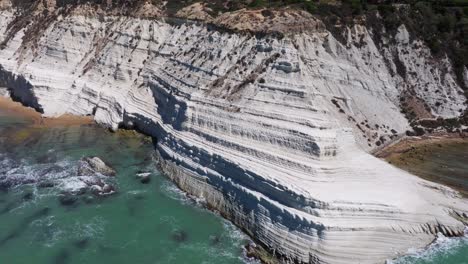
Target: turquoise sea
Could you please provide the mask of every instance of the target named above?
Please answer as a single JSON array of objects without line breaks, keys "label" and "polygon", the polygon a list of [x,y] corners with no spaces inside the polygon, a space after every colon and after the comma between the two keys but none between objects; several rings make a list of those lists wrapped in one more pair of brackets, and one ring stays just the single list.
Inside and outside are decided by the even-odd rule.
[{"label": "turquoise sea", "polygon": [[[203,208],[186,196],[156,170],[152,157],[153,147],[150,139],[128,132],[111,133],[95,126],[40,128],[29,126],[28,120],[0,114],[0,264],[79,264],[132,263],[136,264],[155,263],[214,263],[243,263],[247,261],[243,256],[243,246],[248,242],[247,237],[231,224],[219,216]],[[106,197],[98,197],[88,193],[74,196],[66,196],[60,186],[54,186],[54,182],[65,182],[76,176],[76,167],[80,159],[87,156],[99,156],[117,171],[117,176],[110,180],[117,190],[116,194]],[[151,172],[150,182],[144,184],[134,176],[140,171]]]},{"label": "turquoise sea", "polygon": [[[156,263],[186,263],[190,264],[207,263],[223,263],[230,264],[252,262],[244,257],[243,246],[250,240],[229,222],[204,208],[178,190],[174,185],[158,172],[152,158],[153,148],[151,139],[129,132],[111,133],[104,129],[91,125],[64,127],[35,127],[30,125],[28,120],[4,113],[0,112],[0,263],[15,264],[79,264],[133,263],[137,264]],[[59,183],[74,180],[80,158],[97,155],[117,171],[117,176],[108,180],[117,190],[116,194],[100,198],[90,193],[69,196]],[[425,251],[410,251],[408,256],[388,262],[398,264],[459,264],[468,263],[468,238],[449,239],[441,237]],[[151,172],[150,182],[145,184],[134,176],[139,172]]]}]

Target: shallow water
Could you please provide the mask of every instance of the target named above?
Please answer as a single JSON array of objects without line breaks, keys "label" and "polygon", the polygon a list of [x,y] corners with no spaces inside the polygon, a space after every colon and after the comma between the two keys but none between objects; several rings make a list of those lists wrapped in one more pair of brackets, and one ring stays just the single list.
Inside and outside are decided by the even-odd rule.
[{"label": "shallow water", "polygon": [[[392,157],[391,162],[395,165],[412,173],[426,179],[448,185],[460,191],[466,197],[468,197],[468,141],[455,141],[443,144],[439,143],[418,146],[407,152],[397,156]],[[434,243],[424,250],[409,250],[408,255],[392,262],[394,264],[468,264],[468,228],[465,232],[465,237],[459,238],[447,238],[440,236]]]},{"label": "shallow water", "polygon": [[[94,126],[44,128],[29,127],[27,121],[17,117],[5,116],[0,113],[0,181],[4,183],[0,191],[0,263],[18,264],[29,263],[41,264],[106,263],[245,263],[242,247],[248,240],[240,231],[217,215],[202,208],[189,199],[157,171],[152,160],[152,142],[146,138],[130,133],[111,133]],[[43,182],[43,177],[60,182],[66,182],[76,176],[76,167],[79,159],[86,156],[98,156],[117,170],[117,177],[111,180],[117,189],[117,193],[107,197],[98,197],[91,194],[76,195],[73,201],[66,206],[58,201],[62,191],[60,185],[48,186]],[[151,181],[147,184],[142,183],[134,176],[139,170],[152,172]],[[23,179],[27,177],[29,181],[18,180],[12,185],[10,179]]]},{"label": "shallow water", "polygon": [[[242,247],[249,240],[238,229],[220,217],[204,209],[189,199],[157,171],[151,158],[153,149],[150,139],[127,132],[112,133],[94,126],[41,128],[30,126],[27,120],[4,114],[0,111],[0,263],[19,264],[27,263],[62,264],[85,263],[91,264],[120,263],[190,263],[244,263],[249,261],[244,258]],[[51,187],[40,183],[44,179],[66,182],[74,178],[79,159],[86,156],[99,156],[117,170],[117,178],[109,180],[117,187],[117,194],[107,197],[97,197],[89,194],[79,195],[73,203],[65,206],[58,201],[63,190],[60,185]],[[468,236],[464,238],[449,239],[441,237],[425,251],[410,251],[408,256],[389,262],[397,264],[468,264]],[[433,152],[423,159],[431,165],[431,158],[440,168],[445,156],[453,164],[466,165],[457,146],[452,152],[444,148],[444,154]],[[143,184],[134,177],[139,170],[152,172],[150,184]],[[20,179],[10,186],[1,185],[3,179]],[[418,170],[426,167],[418,166]],[[461,173],[467,172],[462,168]]]},{"label": "shallow water", "polygon": [[468,234],[465,230],[465,237],[459,238],[448,238],[441,236],[431,245],[427,249],[423,250],[409,250],[408,255],[399,259],[389,262],[392,264],[468,264]]}]

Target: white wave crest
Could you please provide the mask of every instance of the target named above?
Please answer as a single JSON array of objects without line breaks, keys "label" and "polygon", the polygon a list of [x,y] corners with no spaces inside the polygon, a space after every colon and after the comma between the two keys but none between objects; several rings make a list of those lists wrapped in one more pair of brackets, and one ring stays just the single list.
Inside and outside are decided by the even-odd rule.
[{"label": "white wave crest", "polygon": [[407,255],[395,260],[387,260],[386,264],[411,264],[416,262],[429,263],[434,263],[433,260],[442,256],[447,257],[457,252],[462,249],[468,250],[468,227],[466,227],[464,233],[463,237],[450,238],[443,235],[439,233],[436,239],[431,245],[424,249],[409,249]]}]

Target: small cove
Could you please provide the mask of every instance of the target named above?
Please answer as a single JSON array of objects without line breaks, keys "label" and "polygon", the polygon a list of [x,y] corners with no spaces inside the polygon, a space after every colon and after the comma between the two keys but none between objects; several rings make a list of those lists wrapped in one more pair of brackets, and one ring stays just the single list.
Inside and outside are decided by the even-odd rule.
[{"label": "small cove", "polygon": [[[248,242],[248,237],[227,221],[198,205],[158,172],[152,159],[153,147],[151,139],[129,131],[110,132],[87,122],[62,123],[53,121],[50,125],[37,125],[28,118],[0,110],[0,178],[13,175],[20,178],[54,174],[58,177],[72,177],[78,161],[86,156],[97,156],[117,170],[117,177],[113,179],[118,193],[108,197],[97,197],[90,195],[77,196],[71,204],[64,205],[59,200],[62,190],[35,182],[0,188],[0,259],[10,263],[142,263],[247,263],[242,247]],[[416,174],[425,172],[440,177],[452,178],[451,173],[466,173],[464,144],[448,144],[447,148],[433,145],[403,158],[402,164],[410,167],[399,166]],[[468,237],[450,239],[441,237],[425,251],[409,250],[408,255],[391,262],[397,264],[453,264],[468,263]],[[134,176],[140,171],[151,172],[151,181],[145,185]],[[455,184],[461,179],[457,174],[454,178]]]},{"label": "small cove", "polygon": [[[151,139],[128,131],[111,133],[100,127],[88,124],[60,125],[49,127],[31,125],[30,119],[0,111],[0,222],[0,259],[2,263],[61,263],[246,263],[242,247],[249,241],[245,235],[226,220],[196,204],[193,200],[189,199],[168,180],[158,172],[152,158],[153,148]],[[99,197],[88,194],[78,195],[66,203],[61,202],[59,198],[63,191],[58,186],[50,186],[42,181],[37,181],[37,177],[51,177],[55,179],[65,180],[74,176],[78,160],[88,156],[99,156],[117,171],[117,177],[110,180],[116,185],[117,193],[107,197]],[[151,172],[151,181],[144,184],[134,176],[140,171]],[[11,183],[8,179],[31,177],[30,182]]]}]

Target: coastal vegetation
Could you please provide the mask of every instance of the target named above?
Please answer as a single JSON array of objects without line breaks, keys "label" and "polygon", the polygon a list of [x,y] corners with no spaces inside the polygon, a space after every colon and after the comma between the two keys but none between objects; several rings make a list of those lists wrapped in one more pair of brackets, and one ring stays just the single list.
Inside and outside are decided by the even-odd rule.
[{"label": "coastal vegetation", "polygon": [[[437,117],[455,118],[446,126],[459,126],[459,116],[466,100],[459,85],[455,84],[452,64],[442,55],[433,55],[421,36],[414,35],[410,25],[401,26],[402,20],[392,27],[391,18],[412,11],[412,4],[376,2],[350,12],[345,7],[349,2],[295,2],[288,3],[231,1],[215,7],[218,2],[171,1],[166,3],[143,1],[73,1],[37,0],[31,11],[13,8],[3,10],[0,22],[6,40],[0,58],[0,71],[7,94],[25,104],[42,110],[44,116],[58,116],[69,113],[93,117],[97,123],[113,131],[123,127],[140,131],[154,138],[153,144],[136,146],[135,150],[144,152],[133,157],[118,137],[117,144],[105,144],[99,151],[76,153],[69,164],[71,179],[88,174],[87,167],[108,164],[116,171],[117,176],[103,178],[104,184],[94,182],[79,184],[86,196],[97,193],[97,198],[53,197],[53,204],[72,209],[79,208],[94,199],[126,198],[128,191],[118,180],[123,180],[139,189],[161,183],[146,163],[154,160],[160,172],[176,183],[179,188],[201,200],[254,238],[256,243],[281,258],[300,263],[322,262],[333,263],[349,263],[349,255],[356,262],[383,262],[413,248],[424,248],[440,233],[446,236],[462,236],[467,219],[468,205],[455,191],[417,178],[369,154],[386,146],[409,129],[408,120],[400,111],[406,111],[416,129]],[[195,234],[180,224],[162,235],[179,246],[194,240]],[[81,147],[89,137],[93,148],[108,132],[97,131],[77,138]],[[205,242],[218,244],[220,234],[203,235]],[[65,156],[55,142],[51,155]],[[138,214],[131,197],[128,216]],[[153,219],[154,215],[140,214],[137,219]],[[50,159],[42,154],[37,160],[42,163]],[[110,212],[96,212],[116,220]],[[178,216],[196,223],[193,216]],[[159,201],[168,202],[156,196],[152,208]],[[43,153],[48,152],[51,144],[40,144],[45,146]],[[54,184],[48,181],[40,185],[46,188]],[[24,153],[30,156],[31,144]],[[47,137],[57,141],[62,137]],[[21,149],[14,145],[9,150]],[[166,214],[161,210],[156,217]]]}]

